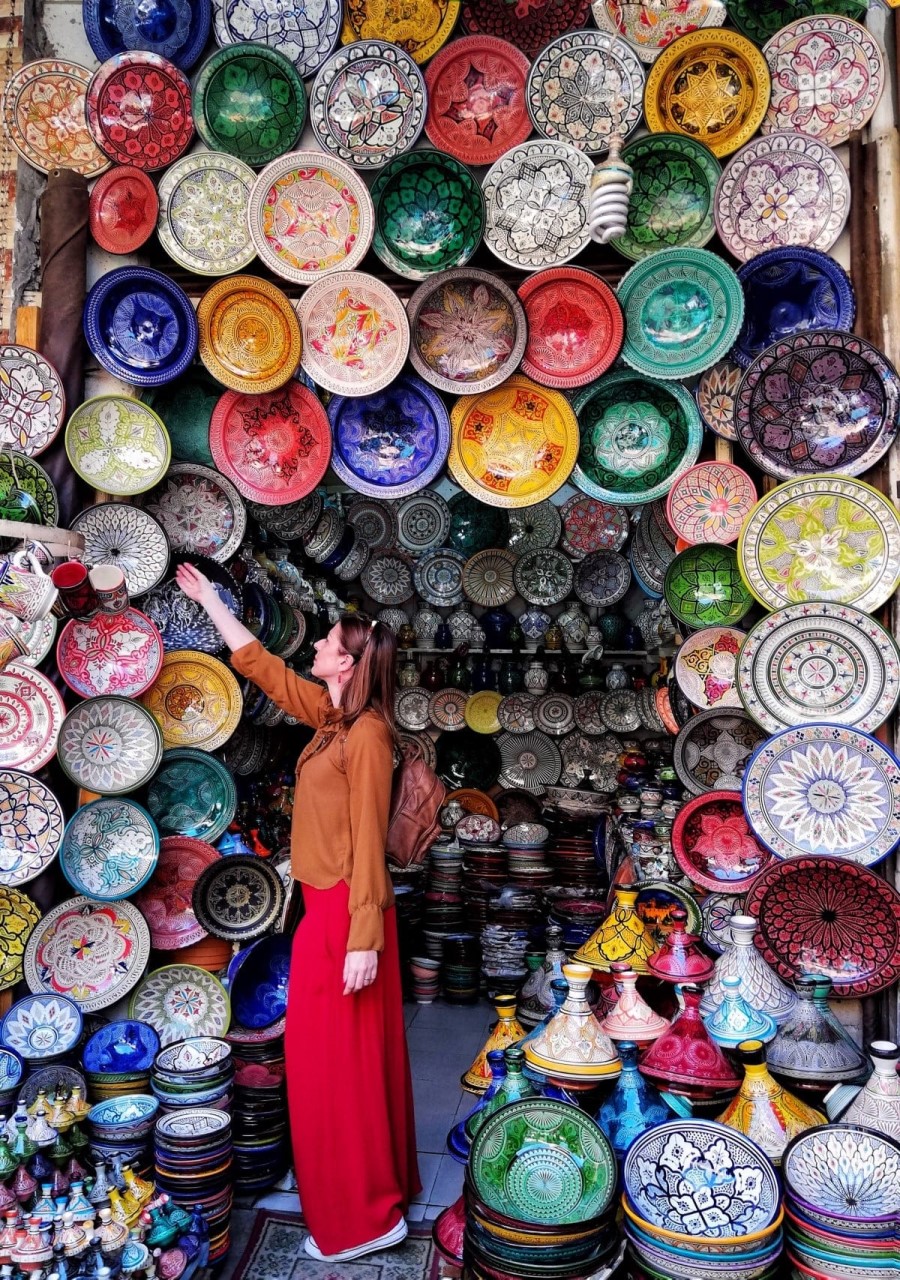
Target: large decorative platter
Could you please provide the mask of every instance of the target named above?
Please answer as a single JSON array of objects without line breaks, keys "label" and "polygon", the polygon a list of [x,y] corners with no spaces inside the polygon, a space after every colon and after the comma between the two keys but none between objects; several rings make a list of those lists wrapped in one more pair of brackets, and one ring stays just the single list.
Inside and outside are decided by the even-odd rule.
[{"label": "large decorative platter", "polygon": [[108,59],[93,75],[87,90],[86,113],[88,127],[98,147],[113,161],[147,171],[166,168],[185,152],[193,136],[190,83],[183,72],[166,58],[150,52],[127,50]]},{"label": "large decorative platter", "polygon": [[463,0],[462,23],[467,33],[491,35],[507,40],[516,45],[531,60],[552,40],[569,31],[587,27],[591,0],[537,0],[529,5],[527,12],[519,12],[515,7],[499,6],[492,0]]},{"label": "large decorative platter", "polygon": [[175,463],[170,466],[163,480],[139,502],[163,528],[172,551],[187,556],[196,554],[222,562],[229,560],[238,550],[246,530],[246,510],[236,487],[217,470],[194,463]]},{"label": "large decorative platter", "polygon": [[707,146],[691,138],[672,133],[668,134],[650,134],[629,143],[622,152],[622,160],[634,170],[634,186],[629,204],[627,229],[624,235],[615,238],[610,242],[625,257],[637,261],[663,248],[703,248],[716,233],[713,211],[715,191],[723,170]]},{"label": "large decorative platter", "polygon": [[120,568],[125,576],[125,584],[130,596],[140,596],[153,588],[164,578],[169,562],[169,544],[165,532],[153,516],[129,503],[108,502],[91,505],[75,516],[70,523],[70,528],[85,538],[85,560],[92,565],[112,565]]},{"label": "large decorative platter", "polygon": [[146,805],[163,837],[176,835],[213,843],[226,831],[234,816],[237,805],[237,793],[231,773],[218,759],[207,752],[186,748],[166,752],[148,790]]},{"label": "large decorative platter", "polygon": [[85,105],[86,93],[92,73],[76,63],[52,59],[39,59],[27,63],[8,79],[3,93],[2,108],[6,135],[22,158],[34,168],[44,173],[57,169],[73,169],[88,178],[95,177],[109,167],[110,161],[97,145],[87,125]]},{"label": "large decorative platter", "polygon": [[736,402],[735,418],[739,440],[750,457],[765,471],[785,479],[830,471],[853,476],[867,471],[885,455],[900,430],[900,377],[884,355],[860,337],[832,329],[798,333],[778,342],[758,356],[744,376]]},{"label": "large decorative platter", "polygon": [[849,215],[851,193],[848,175],[838,155],[828,145],[797,132],[780,131],[752,141],[729,161],[718,184],[714,208],[716,227],[727,249],[744,262],[765,250],[792,245],[827,251],[837,242]]},{"label": "large decorative platter", "polygon": [[737,687],[736,662],[746,633],[737,629],[724,626],[713,626],[701,630],[688,637],[678,650],[674,666],[674,674],[680,688],[693,705],[702,710],[725,707],[740,707],[742,703]]},{"label": "large decorative platter", "polygon": [[277,286],[253,276],[232,275],[216,283],[201,298],[197,313],[200,359],[216,380],[237,392],[262,394],[279,388],[295,373],[301,356],[302,341],[299,324],[288,298]]},{"label": "large decorative platter", "polygon": [[714,708],[691,717],[676,738],[673,761],[679,779],[692,795],[699,795],[709,791],[735,791],[740,789],[744,770],[757,747],[765,741],[766,735],[746,712],[730,708],[721,710]]},{"label": "large decorative platter", "polygon": [[621,358],[638,372],[656,378],[683,379],[702,372],[723,357],[730,349],[742,326],[744,314],[743,292],[735,273],[719,256],[705,249],[663,249],[636,263],[621,280],[617,292],[625,316],[626,335]]},{"label": "large decorative platter", "polygon": [[656,60],[648,75],[644,105],[646,122],[650,132],[673,132],[685,134],[706,145],[718,157],[729,155],[750,140],[762,123],[769,103],[771,81],[766,59],[748,39],[736,32],[720,28],[689,33],[672,42]]},{"label": "large decorative platter", "polygon": [[588,156],[565,143],[541,140],[526,142],[505,153],[488,171],[483,184],[486,206],[485,244],[503,263],[525,271],[564,264],[585,248],[590,238],[588,211],[593,166]]},{"label": "large decorative platter", "polygon": [[230,941],[246,942],[261,935],[279,919],[284,905],[285,891],[281,878],[266,860],[255,855],[233,855],[226,858],[219,858],[202,871],[195,882],[192,893],[193,909],[199,923],[212,935]]},{"label": "large decorative platter", "polygon": [[661,0],[631,0],[593,0],[592,13],[599,29],[612,31],[630,44],[642,61],[650,64],[679,36],[707,27],[724,25],[726,15],[725,5],[719,0]]},{"label": "large decorative platter", "polygon": [[819,14],[791,22],[774,35],[762,49],[772,76],[771,99],[763,126],[764,133],[774,130],[795,130],[833,146],[846,142],[852,132],[861,130],[871,119],[882,95],[887,77],[883,50],[862,24],[838,15]]},{"label": "large decorative platter", "polygon": [[758,498],[756,487],[746,472],[731,463],[712,461],[697,464],[676,478],[669,492],[666,505],[667,519],[673,530],[684,542],[728,544],[737,540],[744,522]]},{"label": "large decorative platter", "polygon": [[435,606],[454,606],[463,602],[462,572],[466,557],[449,548],[438,548],[424,554],[417,562],[413,571],[415,590],[424,601]]},{"label": "large decorative platter", "polygon": [[599,501],[577,493],[565,502],[560,510],[563,525],[561,547],[570,558],[579,560],[598,550],[620,551],[627,540],[630,529],[630,518],[626,507]]},{"label": "large decorative platter", "polygon": [[459,15],[460,0],[413,0],[400,6],[387,5],[378,0],[347,0],[341,37],[344,44],[375,38],[397,45],[418,63],[425,63],[445,45],[453,31]]},{"label": "large decorative platter", "polygon": [[8,888],[19,886],[32,880],[54,861],[62,841],[64,818],[62,807],[53,792],[42,782],[17,769],[1,768],[0,773],[0,884]]},{"label": "large decorative platter", "polygon": [[433,387],[460,395],[474,395],[499,385],[519,366],[526,347],[527,331],[525,313],[515,293],[496,275],[472,268],[443,271],[437,279],[423,283],[410,298],[407,313],[411,332],[410,359],[414,368]]},{"label": "large decorative platter", "polygon": [[84,5],[82,11],[85,33],[95,55],[100,62],[126,49],[144,49],[169,59],[182,70],[189,70],[199,58],[210,34],[212,8],[211,0],[181,0],[170,7],[154,3],[141,6],[133,5],[127,0],[101,0],[96,4]]},{"label": "large decorative platter", "polygon": [[771,611],[792,604],[822,600],[853,605],[865,612],[872,612],[891,596],[900,582],[900,520],[891,501],[873,487],[858,480],[836,476],[823,475],[786,482],[761,499],[747,519],[738,544],[738,557],[742,576],[756,599]]},{"label": "large decorative platter", "polygon": [[540,796],[546,787],[558,783],[562,770],[562,758],[558,746],[545,733],[535,730],[530,732],[502,733],[497,741],[500,750],[501,768],[499,779],[503,786],[519,788]]},{"label": "large decorative platter", "polygon": [[762,957],[789,983],[807,972],[832,978],[835,997],[869,996],[889,987],[900,978],[900,896],[884,879],[865,867],[843,858],[826,856],[800,856],[773,863],[755,881],[746,899],[746,912],[758,921],[754,942]]},{"label": "large decorative platter", "polygon": [[562,142],[591,154],[607,150],[614,135],[623,141],[641,122],[644,85],[644,70],[640,60],[627,42],[604,31],[578,30],[561,36],[544,47],[533,61],[527,81],[526,98],[529,113],[538,133],[555,142]]},{"label": "large decorative platter", "polygon": [[435,150],[423,149],[396,157],[376,177],[371,190],[375,213],[374,252],[383,263],[397,274],[415,280],[426,279],[438,272],[460,268],[469,261],[480,246],[485,226],[485,211],[482,190],[471,171],[455,159]]},{"label": "large decorative platter", "polygon": [[206,867],[219,860],[220,855],[209,843],[183,835],[173,835],[161,839],[159,859],[151,880],[137,896],[135,902],[148,923],[153,948],[160,950],[173,950],[195,944],[208,936],[206,931],[197,921],[191,902],[192,891],[197,878]]},{"label": "large decorative platter", "polygon": [[201,67],[193,92],[193,108],[195,124],[200,137],[211,150],[228,153],[248,165],[261,166],[292,150],[301,133],[306,116],[306,95],[301,76],[290,60],[268,45],[236,43],[217,50]]},{"label": "large decorative platter", "polygon": [[120,496],[131,496],[146,491],[162,478],[170,462],[171,447],[164,423],[154,411],[140,401],[124,395],[108,394],[89,399],[76,409],[70,417],[65,434],[66,451],[74,469],[87,483],[104,492]]},{"label": "large decorative platter", "polygon": [[678,620],[693,628],[712,626],[730,626],[740,622],[752,606],[753,600],[741,576],[733,547],[710,543],[702,543],[688,547],[674,558],[667,568],[664,583],[664,597],[669,608]]},{"label": "large decorative platter", "polygon": [[76,693],[85,698],[106,694],[119,694],[126,698],[138,696],[151,686],[159,673],[163,659],[163,642],[157,627],[140,611],[130,607],[116,614],[98,612],[86,619],[71,618],[62,630],[57,646],[57,662],[60,673],[68,686]]},{"label": "large decorative platter", "polygon": [[17,769],[27,773],[35,773],[44,767],[56,753],[58,735],[66,712],[62,697],[46,675],[16,662],[10,662],[0,673],[0,769]]},{"label": "large decorative platter", "polygon": [[92,1012],[116,1003],[134,986],[143,973],[150,952],[150,938],[145,919],[131,902],[102,903],[83,897],[76,897],[51,908],[28,939],[25,957],[25,978],[32,992],[49,992],[74,1001],[83,1012]]},{"label": "large decorative platter", "polygon": [[[10,449],[1,449],[0,454],[0,518],[32,522],[51,526],[57,524],[59,519],[59,500],[51,478],[41,465],[26,455]],[[0,546],[10,550],[10,543],[0,540]]]},{"label": "large decorative platter", "polygon": [[133,993],[129,1005],[129,1015],[150,1024],[158,1033],[163,1046],[182,1040],[199,1036],[221,1037],[228,1029],[230,1018],[229,996],[220,981],[207,970],[188,964],[176,964],[162,967],[148,974]]},{"label": "large decorative platter", "polygon": [[660,383],[626,370],[617,370],[575,394],[572,401],[581,432],[578,460],[572,474],[572,482],[587,495],[601,501],[631,506],[649,503],[667,493],[675,478],[694,464],[699,454],[703,431],[697,407],[692,397],[680,385]]},{"label": "large decorative platter", "polygon": [[209,579],[217,595],[233,616],[241,618],[243,613],[243,594],[235,579],[225,567],[216,562],[196,554],[177,557],[171,576],[163,583],[149,592],[142,602],[144,612],[160,632],[165,650],[192,649],[207,653],[218,653],[223,647],[222,638],[209,616],[199,603],[189,598],[178,586],[175,573],[180,563],[190,563]]},{"label": "large decorative platter", "polygon": [[319,70],[310,92],[310,120],[319,148],[358,169],[376,168],[411,149],[420,135],[425,121],[426,91],[424,78],[415,61],[395,45],[378,40],[367,39],[336,49]]},{"label": "large decorative platter", "polygon": [[165,747],[191,747],[211,751],[223,745],[234,731],[241,717],[242,701],[238,680],[223,663],[212,657],[185,650],[166,653],[159,677],[141,700],[160,724]]},{"label": "large decorative platter", "polygon": [[60,866],[66,878],[75,890],[96,901],[113,902],[129,897],[146,883],[155,868],[159,851],[159,835],[150,815],[138,804],[123,798],[102,798],[80,806],[67,824],[60,852]]},{"label": "large decorative platter", "polygon": [[900,694],[900,654],[892,635],[872,617],[850,606],[818,602],[789,606],[768,615],[753,627],[744,641],[737,663],[737,687],[746,710],[770,733],[809,722],[821,721],[848,726],[864,732],[873,732],[890,716]]},{"label": "large decorative platter", "polygon": [[153,387],[169,382],[189,369],[197,350],[198,331],[194,308],[184,291],[163,273],[146,267],[120,267],[101,276],[91,289],[85,303],[83,318],[84,333],[91,352],[102,366],[116,378],[138,387]]},{"label": "large decorative platter", "polygon": [[356,491],[372,497],[399,499],[406,497],[425,487],[442,473],[450,443],[450,420],[445,405],[438,394],[412,373],[402,373],[383,390],[360,397],[333,396],[328,405],[326,431],[330,420],[333,443],[332,467],[339,478]]},{"label": "large decorative platter", "polygon": [[62,725],[58,741],[58,755],[61,768],[76,785],[103,796],[116,795],[136,790],[152,777],[162,757],[162,738],[157,723],[148,712],[131,698],[114,695],[89,698],[69,711]]},{"label": "large decorative platter", "polygon": [[175,263],[199,275],[220,276],[244,269],[257,254],[247,227],[247,210],[256,174],[241,159],[218,152],[201,151],[182,157],[167,169],[159,184],[160,213],[157,228],[160,243]]},{"label": "large decorative platter", "polygon": [[296,151],[272,161],[259,175],[252,192],[248,215],[250,231],[261,260],[278,275],[296,283],[312,284],[328,272],[350,271],[360,263],[371,242],[374,230],[374,212],[368,188],[360,175],[343,162],[314,151]]},{"label": "large decorative platter", "polygon": [[297,311],[303,333],[303,367],[319,386],[338,395],[363,396],[383,389],[396,378],[406,360],[410,338],[406,312],[397,294],[385,283],[366,273],[346,271],[330,275],[309,287],[300,300]]},{"label": "large decorative platter", "polygon": [[65,420],[65,391],[59,375],[52,365],[35,351],[23,346],[0,344],[0,447],[11,448],[32,457],[38,455],[52,443]]},{"label": "large decorative platter", "polygon": [[741,794],[736,791],[714,791],[690,799],[677,813],[672,830],[672,846],[676,861],[683,872],[693,883],[713,892],[740,894],[747,890],[755,878],[771,861],[771,855],[757,840],[750,828],[742,806]]},{"label": "large decorative platter", "polygon": [[148,174],[132,166],[116,166],[95,183],[90,193],[88,217],[91,234],[95,242],[108,253],[121,254],[134,253],[147,242],[156,227],[159,210],[159,202],[155,186]]},{"label": "large decorative platter", "polygon": [[617,298],[607,284],[591,271],[574,267],[548,268],[529,277],[517,290],[528,320],[528,338],[521,370],[542,385],[557,388],[581,387],[606,372],[620,351],[624,334],[624,322]]},{"label": "large decorative platter", "polygon": [[453,436],[447,467],[455,481],[466,491],[488,505],[503,507],[530,506],[551,496],[568,479],[577,456],[579,440],[577,419],[562,393],[542,388],[523,375],[513,375],[496,389],[457,402],[451,413]]},{"label": "large decorative platter", "polygon": [[836,260],[817,250],[791,246],[765,251],[744,264],[737,273],[745,294],[745,321],[731,355],[732,359],[746,368],[773,345],[796,336],[808,337],[808,330],[827,329],[850,333],[856,316],[856,300],[848,274]]},{"label": "large decorative platter", "polygon": [[451,518],[448,504],[435,490],[422,489],[402,500],[397,510],[398,532],[398,544],[414,556],[443,545],[449,531]]},{"label": "large decorative platter", "polygon": [[245,0],[213,0],[213,22],[216,41],[220,46],[236,45],[244,42],[270,46],[295,66],[298,76],[305,79],[313,76],[334,48],[340,35],[342,0],[302,0],[290,9],[261,8]]},{"label": "large decorative platter", "polygon": [[331,457],[331,442],[328,418],[318,398],[299,381],[291,379],[278,390],[259,395],[235,390],[226,392],[216,404],[210,424],[210,447],[217,467],[245,497],[260,504],[279,506],[305,498],[323,479]]},{"label": "large decorative platter", "polygon": [[425,76],[428,100],[425,131],[433,145],[465,164],[483,166],[492,164],[509,149],[526,141],[532,130],[525,103],[525,85],[530,66],[529,60],[515,44],[487,35],[474,35],[455,40],[430,61]]},{"label": "large decorative platter", "polygon": [[73,1050],[81,1039],[83,1028],[83,1019],[78,1006],[70,1000],[54,995],[37,994],[25,997],[16,1002],[5,1016],[0,1027],[0,1042],[30,1062],[58,1057]]}]

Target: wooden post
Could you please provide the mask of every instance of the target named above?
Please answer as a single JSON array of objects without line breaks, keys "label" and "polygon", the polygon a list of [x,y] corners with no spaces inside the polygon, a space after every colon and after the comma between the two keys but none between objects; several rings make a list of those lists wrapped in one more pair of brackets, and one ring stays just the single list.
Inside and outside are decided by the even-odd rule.
[{"label": "wooden post", "polygon": [[40,308],[36,306],[21,306],[16,310],[15,333],[15,343],[38,351],[39,345],[40,323]]}]

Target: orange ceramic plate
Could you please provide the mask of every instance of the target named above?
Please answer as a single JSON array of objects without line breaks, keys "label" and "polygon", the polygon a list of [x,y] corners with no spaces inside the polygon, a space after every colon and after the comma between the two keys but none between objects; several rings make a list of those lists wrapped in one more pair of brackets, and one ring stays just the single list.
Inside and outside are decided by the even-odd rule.
[{"label": "orange ceramic plate", "polygon": [[286,295],[274,285],[253,276],[235,275],[217,282],[201,298],[197,314],[199,329],[199,355],[207,370],[226,387],[240,392],[263,393],[280,388],[298,368],[302,350],[302,340],[299,323]]}]

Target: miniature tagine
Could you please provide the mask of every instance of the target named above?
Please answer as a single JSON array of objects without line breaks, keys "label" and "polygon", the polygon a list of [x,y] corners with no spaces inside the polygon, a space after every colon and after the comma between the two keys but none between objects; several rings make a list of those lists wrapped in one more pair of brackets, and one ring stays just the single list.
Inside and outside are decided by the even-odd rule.
[{"label": "miniature tagine", "polygon": [[608,971],[612,963],[618,961],[625,962],[638,973],[648,973],[648,959],[657,947],[650,932],[636,911],[637,888],[616,887],[613,908],[607,917],[575,954],[573,958],[577,963],[587,965],[594,969]]},{"label": "miniature tagine", "polygon": [[756,1008],[773,1017],[778,1024],[791,1013],[796,1002],[795,996],[770,967],[756,948],[753,940],[757,922],[752,916],[734,915],[730,919],[731,943],[715,963],[715,971],[704,993],[701,1010],[704,1015],[711,1014],[724,999],[722,980],[727,976],[738,976],[741,980],[744,997]]},{"label": "miniature tagine", "polygon": [[756,1008],[745,999],[742,993],[742,979],[737,975],[728,975],[722,979],[723,1001],[713,1012],[704,1018],[706,1028],[712,1038],[721,1046],[732,1050],[745,1040],[757,1040],[765,1044],[775,1036],[777,1028],[774,1018]]},{"label": "miniature tagine", "polygon": [[757,1143],[775,1164],[780,1164],[785,1147],[798,1134],[811,1127],[826,1123],[825,1116],[786,1090],[773,1079],[766,1066],[766,1048],[759,1039],[749,1039],[738,1046],[737,1055],[744,1069],[744,1078],[738,1094],[718,1118],[720,1122],[739,1131]]},{"label": "miniature tagine", "polygon": [[842,1117],[842,1121],[865,1126],[878,1131],[895,1140],[900,1142],[900,1077],[897,1072],[900,1050],[895,1043],[888,1041],[873,1041],[868,1048],[874,1070],[865,1085]]},{"label": "miniature tagine", "polygon": [[670,1026],[667,1020],[654,1012],[646,1003],[637,991],[637,974],[629,965],[616,961],[611,967],[618,996],[615,1006],[600,1022],[600,1026],[613,1041],[632,1041],[643,1047],[658,1039]]},{"label": "miniature tagine", "polygon": [[569,985],[567,997],[559,1011],[551,1018],[536,1037],[524,1046],[525,1058],[532,1070],[541,1076],[578,1083],[612,1079],[620,1075],[621,1063],[613,1043],[602,1030],[586,999],[586,987],[593,973],[589,966],[571,963],[563,967],[564,976]]},{"label": "miniature tagine", "polygon": [[795,981],[796,998],[794,1011],[781,1025],[768,1050],[768,1068],[777,1075],[802,1083],[808,1088],[825,1090],[833,1083],[860,1079],[868,1066],[866,1058],[830,1009],[827,1002],[832,986],[831,979],[822,975],[804,974]]},{"label": "miniature tagine", "polygon": [[682,907],[676,907],[670,913],[671,925],[658,950],[648,958],[648,965],[651,973],[656,977],[674,983],[702,983],[711,978],[715,968],[715,962],[701,950],[699,937],[686,931],[688,915]]},{"label": "miniature tagine", "polygon": [[498,1018],[485,1044],[462,1079],[462,1087],[471,1092],[482,1093],[489,1087],[491,1080],[490,1070],[487,1061],[487,1053],[493,1049],[504,1049],[522,1040],[526,1034],[516,1017],[516,997],[512,995],[497,996],[494,1002]]},{"label": "miniature tagine", "polygon": [[699,987],[685,986],[679,989],[685,1006],[668,1029],[649,1049],[640,1064],[640,1071],[647,1078],[668,1091],[700,1100],[712,1096],[736,1092],[741,1080],[720,1049],[708,1034],[700,1014],[701,993]]}]

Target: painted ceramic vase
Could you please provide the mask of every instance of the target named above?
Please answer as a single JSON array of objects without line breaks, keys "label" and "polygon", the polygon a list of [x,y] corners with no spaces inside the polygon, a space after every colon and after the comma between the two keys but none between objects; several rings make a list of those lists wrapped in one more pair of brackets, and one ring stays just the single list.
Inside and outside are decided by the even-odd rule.
[{"label": "painted ceramic vase", "polygon": [[793,1011],[782,1023],[768,1050],[768,1068],[778,1076],[801,1082],[808,1088],[824,1090],[833,1083],[860,1078],[868,1066],[866,1057],[830,1009],[827,1002],[833,984],[828,977],[806,973],[795,981],[796,1000]]},{"label": "painted ceramic vase", "polygon": [[471,1142],[485,1120],[502,1106],[529,1097],[538,1095],[539,1091],[524,1073],[525,1057],[522,1048],[518,1046],[512,1046],[505,1051],[505,1073],[498,1088],[486,1102],[484,1107],[474,1111],[466,1121],[466,1134]]},{"label": "painted ceramic vase", "polygon": [[615,1046],[602,1030],[586,999],[586,987],[592,976],[592,969],[586,965],[571,963],[563,966],[563,974],[569,985],[567,997],[559,1011],[553,1015],[537,1036],[524,1047],[526,1061],[535,1073],[561,1080],[581,1083],[618,1077],[620,1062]]},{"label": "painted ceramic vase", "polygon": [[567,961],[567,954],[562,948],[562,930],[557,926],[550,925],[546,931],[547,952],[538,967],[531,973],[520,991],[517,1010],[518,1019],[525,1026],[533,1028],[556,1008],[550,982],[563,978],[563,966]]},{"label": "painted ceramic vase", "polygon": [[727,1049],[734,1049],[745,1040],[757,1040],[764,1043],[774,1038],[777,1028],[774,1018],[762,1012],[747,1001],[742,994],[742,981],[739,975],[729,975],[722,979],[723,1000],[713,1013],[703,1019],[707,1030],[716,1043]]},{"label": "painted ceramic vase", "polygon": [[668,1028],[669,1022],[650,1008],[637,991],[637,974],[627,963],[615,962],[611,966],[618,998],[611,1012],[601,1020],[600,1025],[612,1041],[636,1042],[640,1047],[644,1047],[659,1038]]},{"label": "painted ceramic vase", "polygon": [[900,1077],[897,1072],[900,1052],[897,1045],[889,1041],[873,1041],[868,1048],[874,1070],[865,1085],[842,1117],[843,1122],[858,1124],[878,1131],[895,1140],[900,1142]]},{"label": "painted ceramic vase", "polygon": [[672,909],[670,915],[671,925],[658,950],[648,958],[649,969],[654,976],[673,983],[699,983],[707,981],[714,972],[715,962],[702,951],[699,937],[686,931],[687,912],[681,907]]},{"label": "painted ceramic vase", "polygon": [[744,1070],[744,1079],[738,1094],[718,1118],[719,1122],[739,1131],[759,1145],[775,1165],[779,1165],[786,1145],[800,1133],[811,1127],[826,1123],[825,1115],[805,1103],[778,1084],[766,1068],[766,1047],[759,1039],[748,1039],[739,1046],[736,1052]]},{"label": "painted ceramic vase", "polygon": [[512,995],[501,995],[494,1001],[498,1019],[485,1044],[462,1079],[462,1087],[471,1092],[482,1093],[489,1087],[491,1079],[490,1071],[487,1061],[487,1053],[494,1049],[505,1049],[521,1041],[525,1035],[525,1031],[516,1018],[516,997]]},{"label": "painted ceramic vase", "polygon": [[740,1083],[739,1077],[720,1049],[710,1037],[700,1015],[700,991],[698,987],[686,986],[681,989],[684,1007],[664,1035],[659,1038],[647,1052],[640,1065],[640,1071],[647,1079],[675,1094],[701,1099],[711,1094],[736,1091]]},{"label": "painted ceramic vase", "polygon": [[575,961],[595,969],[608,971],[612,963],[618,961],[625,962],[638,973],[649,973],[648,961],[650,956],[656,949],[656,943],[636,910],[637,890],[628,888],[616,888],[612,911],[592,935],[574,955]]},{"label": "painted ceramic vase", "polygon": [[638,1069],[638,1047],[635,1042],[620,1041],[618,1047],[622,1065],[622,1071],[613,1091],[600,1107],[595,1116],[596,1121],[609,1139],[620,1162],[633,1141],[646,1130],[674,1118],[675,1113],[663,1099],[658,1090],[643,1077]]},{"label": "painted ceramic vase", "polygon": [[532,693],[540,693],[546,691],[549,680],[549,674],[541,661],[535,660],[530,662],[524,678],[525,689]]},{"label": "painted ceramic vase", "polygon": [[725,998],[721,980],[729,975],[741,978],[743,994],[751,1005],[774,1018],[779,1024],[790,1014],[796,1002],[794,995],[765,961],[755,946],[753,940],[757,921],[751,916],[733,915],[730,922],[732,942],[715,963],[715,971],[704,994],[701,1008],[704,1015],[711,1014]]}]

